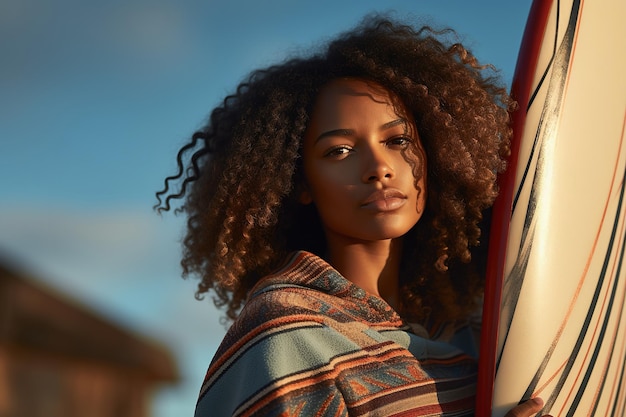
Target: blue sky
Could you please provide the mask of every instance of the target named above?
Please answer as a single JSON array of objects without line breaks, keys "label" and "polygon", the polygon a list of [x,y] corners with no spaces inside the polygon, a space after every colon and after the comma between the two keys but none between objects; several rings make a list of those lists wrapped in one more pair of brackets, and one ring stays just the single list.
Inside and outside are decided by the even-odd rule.
[{"label": "blue sky", "polygon": [[497,65],[504,80],[510,84],[524,27],[531,1],[391,0],[246,1],[140,0],[55,0],[0,0],[0,253],[62,294],[66,294],[119,324],[163,342],[175,353],[183,378],[178,386],[158,391],[153,404],[153,416],[163,417],[192,415],[196,397],[205,369],[225,331],[210,301],[198,302],[194,298],[195,281],[181,279],[178,264],[183,220],[168,214],[161,218],[152,212],[155,191],[161,187],[163,178],[173,172],[176,149],[203,123],[212,108],[252,69],[279,61],[288,54],[353,26],[366,12],[395,10],[398,16],[412,15],[427,22],[455,28],[480,60]]}]

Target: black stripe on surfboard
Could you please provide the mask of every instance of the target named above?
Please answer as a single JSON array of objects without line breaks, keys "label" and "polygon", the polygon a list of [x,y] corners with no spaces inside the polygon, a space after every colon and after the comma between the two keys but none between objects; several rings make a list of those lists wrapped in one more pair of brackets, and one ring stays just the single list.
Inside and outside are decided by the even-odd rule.
[{"label": "black stripe on surfboard", "polygon": [[[613,307],[620,282],[624,253],[624,242],[622,241],[618,265],[607,308],[605,310],[605,314],[601,329],[590,361],[572,404],[566,416],[571,417],[577,408],[586,389],[589,383],[590,378],[595,366],[606,335],[611,313],[614,313]],[[613,339],[611,343],[611,352],[613,349],[617,335],[622,315],[620,310],[620,315]],[[622,217],[622,213],[619,209],[614,222],[614,228],[616,228]],[[606,372],[602,380],[602,387],[606,379]],[[626,181],[626,172],[622,182]],[[622,198],[623,196],[624,185],[622,185]],[[611,254],[607,254],[608,259]],[[620,208],[622,202],[620,199]]]},{"label": "black stripe on surfboard", "polygon": [[[619,381],[613,392],[615,396],[614,397],[612,410],[610,416],[626,415],[626,393],[624,392],[626,389],[626,379],[625,381],[626,373],[626,340],[624,340],[625,343],[623,344],[621,352],[622,356],[621,369],[619,374],[620,376]],[[622,315],[626,314],[626,310],[623,310]]]},{"label": "black stripe on surfboard", "polygon": [[[545,179],[542,172],[547,161],[545,161],[544,148],[549,145],[553,137],[546,137],[555,130],[558,123],[565,84],[572,51],[580,4],[579,0],[573,2],[569,22],[554,59],[554,68],[551,75],[545,100],[538,126],[535,142],[540,143],[536,173],[533,178],[529,201],[520,242],[520,251],[511,271],[504,281],[503,286],[500,317],[500,327],[505,329],[502,346],[497,358],[495,368],[497,374],[504,349],[507,342],[511,325],[518,301],[531,252],[535,230],[535,211],[543,190],[540,183]],[[556,6],[560,8],[560,1]]]},{"label": "black stripe on surfboard", "polygon": [[[620,309],[618,310],[619,314],[611,343],[609,360],[603,373],[601,381],[599,385],[598,393],[603,393],[610,373],[608,371],[616,358],[620,360],[621,365],[621,369],[618,373],[620,376],[620,380],[618,388],[616,392],[619,392],[623,378],[625,358],[623,348],[618,352],[615,351],[615,347],[617,342],[617,338],[620,332],[622,320],[624,317],[624,305],[625,298],[623,293],[622,297]],[[616,282],[620,280],[625,250],[626,242],[623,241],[620,253],[618,268],[616,274]],[[594,402],[590,415],[595,415],[600,402],[600,395],[597,395]],[[617,394],[613,406],[613,413],[610,415],[617,415],[614,414],[617,403],[620,397]],[[587,374],[590,374],[590,370],[593,369],[593,364],[587,369]],[[617,284],[614,283],[613,292],[616,292]],[[606,317],[604,326],[609,321]],[[610,312],[614,310],[610,307],[608,309]],[[579,389],[579,396],[582,396],[582,394]],[[578,399],[577,404],[581,400]]]},{"label": "black stripe on surfboard", "polygon": [[[536,97],[541,89],[553,65],[558,48],[559,21],[560,11],[560,1],[557,1],[556,20],[552,53],[547,65],[543,72],[539,82],[530,95],[526,108],[526,114],[528,112],[534,102]],[[530,171],[531,162],[533,159],[538,143],[539,135],[536,134],[528,159],[518,187],[512,203],[511,217],[515,211],[519,198],[527,177]]]},{"label": "black stripe on surfboard", "polygon": [[[615,391],[615,396],[611,413],[610,416],[624,415],[625,413],[624,395],[621,393],[624,388],[624,382],[626,364],[626,360],[623,360],[622,363],[620,376],[618,385]],[[618,410],[621,401],[622,405]]]},{"label": "black stripe on surfboard", "polygon": [[[624,394],[621,393],[624,381],[624,374],[626,363],[626,355],[623,343],[622,344],[622,349],[618,352],[611,355],[609,364],[607,366],[607,370],[611,369],[611,365],[614,359],[620,360],[615,366],[620,369],[614,373],[614,381],[616,381],[611,391],[609,400],[613,399],[612,403],[607,404],[607,409],[605,414],[600,414],[600,416],[623,416],[625,413],[623,401],[624,401]],[[599,394],[604,395],[605,386],[607,381],[608,375],[603,378],[602,383],[599,387],[598,392]],[[599,398],[594,404],[594,407],[588,415],[595,416],[600,403]],[[620,325],[624,316],[624,312],[623,310],[615,333],[619,333]],[[618,408],[621,402],[623,407]],[[607,412],[610,407],[611,411]]]},{"label": "black stripe on surfboard", "polygon": [[[610,369],[612,364],[616,365],[619,369],[612,373],[613,378],[613,387],[608,401],[613,400],[613,403],[607,405],[611,408],[610,416],[624,415],[625,411],[624,399],[625,395],[622,391],[624,388],[624,381],[626,369],[626,335],[622,335],[621,344],[618,351],[615,350],[618,336],[622,327],[622,322],[626,314],[626,293],[622,292],[622,296],[621,305],[618,311],[619,315],[615,328],[615,332],[611,347],[611,353],[599,388],[597,397],[590,415],[596,415],[601,396],[604,391]],[[626,236],[623,237],[619,268],[621,269],[623,263],[626,244]],[[618,271],[616,277],[621,278],[621,271]],[[621,136],[623,141],[624,133],[624,123]],[[622,224],[622,234],[626,226]],[[618,363],[614,364],[615,359]],[[624,120],[626,122],[626,114]]]},{"label": "black stripe on surfboard", "polygon": [[555,31],[553,42],[552,54],[546,67],[536,87],[530,95],[527,105],[526,109],[527,113],[534,101],[538,93],[546,79],[550,69],[554,61],[557,52],[558,46],[559,20],[560,22],[560,0],[557,0],[556,20]]},{"label": "black stripe on surfboard", "polygon": [[[624,401],[624,394],[622,392],[624,385],[624,373],[626,364],[626,360],[622,361],[620,376],[617,388],[614,392],[615,392],[615,396],[613,401],[611,413],[606,415],[615,416],[623,416],[626,412]],[[621,407],[619,406],[621,402]],[[594,413],[595,415],[595,408]]]},{"label": "black stripe on surfboard", "polygon": [[[556,385],[549,398],[545,401],[545,405],[542,412],[549,412],[560,393],[572,369],[585,338],[599,299],[612,253],[612,249],[614,245],[624,198],[624,193],[626,185],[626,171],[621,182],[621,186],[616,217],[613,223],[611,235],[603,264],[591,302],[580,333]],[[555,349],[558,339],[555,339],[552,344],[547,354],[524,394],[520,402],[530,399],[536,388]]]}]

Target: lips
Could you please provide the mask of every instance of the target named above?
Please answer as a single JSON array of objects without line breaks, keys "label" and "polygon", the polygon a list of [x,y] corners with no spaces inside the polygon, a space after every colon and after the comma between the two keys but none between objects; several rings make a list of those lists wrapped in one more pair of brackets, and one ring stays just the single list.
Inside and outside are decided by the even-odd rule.
[{"label": "lips", "polygon": [[362,208],[378,211],[392,211],[397,209],[404,205],[407,200],[407,195],[398,190],[393,188],[386,188],[384,189],[375,191],[366,198],[361,204]]}]

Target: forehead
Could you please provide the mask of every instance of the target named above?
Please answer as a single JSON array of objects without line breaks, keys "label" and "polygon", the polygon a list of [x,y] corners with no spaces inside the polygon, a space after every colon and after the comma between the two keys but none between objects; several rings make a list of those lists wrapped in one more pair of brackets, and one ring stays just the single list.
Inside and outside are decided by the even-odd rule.
[{"label": "forehead", "polygon": [[390,116],[397,116],[406,117],[406,111],[395,96],[379,84],[366,80],[354,78],[342,78],[331,81],[324,86],[317,97],[313,111],[313,118],[328,118],[333,116],[337,117],[348,114],[348,115],[365,111],[386,113]]}]

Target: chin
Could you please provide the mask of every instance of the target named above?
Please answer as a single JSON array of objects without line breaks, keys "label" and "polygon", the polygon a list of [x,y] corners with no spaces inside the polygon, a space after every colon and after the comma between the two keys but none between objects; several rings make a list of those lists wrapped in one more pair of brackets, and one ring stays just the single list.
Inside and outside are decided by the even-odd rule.
[{"label": "chin", "polygon": [[363,240],[371,241],[378,241],[394,239],[401,238],[409,232],[411,228],[386,228],[381,230],[373,231],[367,234],[367,238]]}]

